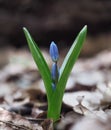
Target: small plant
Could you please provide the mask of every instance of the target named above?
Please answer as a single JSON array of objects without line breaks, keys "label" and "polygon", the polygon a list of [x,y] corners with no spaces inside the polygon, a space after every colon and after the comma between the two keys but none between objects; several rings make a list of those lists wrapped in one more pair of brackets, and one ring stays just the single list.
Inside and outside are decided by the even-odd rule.
[{"label": "small plant", "polygon": [[86,36],[87,30],[87,26],[84,26],[83,28],[78,35],[75,40],[67,54],[60,69],[59,68],[57,64],[59,58],[59,54],[57,46],[54,42],[51,42],[49,53],[50,51],[50,55],[53,62],[52,68],[51,72],[42,54],[37,45],[26,28],[25,27],[23,28],[28,44],[33,57],[36,64],[38,68],[44,83],[46,89],[48,104],[47,116],[48,118],[52,118],[55,121],[57,121],[60,117],[61,108],[63,95],[65,90],[66,84],[69,76],[74,64],[77,59],[81,49]]}]

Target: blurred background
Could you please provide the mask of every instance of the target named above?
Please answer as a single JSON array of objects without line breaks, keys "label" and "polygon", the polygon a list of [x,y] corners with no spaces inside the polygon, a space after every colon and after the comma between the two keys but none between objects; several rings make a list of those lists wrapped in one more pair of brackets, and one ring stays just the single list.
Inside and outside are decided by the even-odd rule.
[{"label": "blurred background", "polygon": [[[66,88],[65,94],[69,96],[63,100],[63,110],[61,115],[62,119],[60,121],[61,125],[57,128],[68,130],[68,127],[71,127],[72,121],[74,119],[74,126],[78,120],[82,125],[84,130],[88,120],[91,121],[87,123],[94,125],[94,122],[97,130],[101,128],[106,130],[106,126],[111,127],[110,122],[111,117],[106,115],[111,113],[111,98],[110,94],[111,90],[111,26],[111,0],[0,0],[0,112],[2,115],[1,107],[11,111],[18,112],[19,114],[23,113],[25,114],[30,111],[32,113],[27,115],[27,119],[34,119],[41,118],[36,123],[45,124],[48,129],[53,124],[49,125],[52,120],[45,120],[44,122],[40,123],[45,116],[42,112],[42,108],[45,114],[46,110],[47,103],[45,89],[40,73],[35,64],[28,47],[24,33],[22,28],[26,27],[38,45],[42,52],[51,71],[52,61],[48,51],[51,41],[55,41],[58,46],[60,54],[60,58],[58,64],[59,67],[61,67],[62,62],[68,50],[72,44],[77,35],[86,24],[88,28],[87,36],[78,60],[77,61],[72,70],[67,83]],[[92,118],[94,114],[94,119],[97,115],[97,120],[92,120],[93,118],[90,120],[85,117],[86,121],[84,124],[84,121],[80,122],[80,118],[87,114],[90,113]],[[81,91],[79,95],[73,92],[78,92]],[[1,114],[0,118],[2,118],[6,120]],[[84,103],[89,105],[89,107],[85,106]],[[66,127],[61,127],[62,125],[66,125]],[[6,116],[7,112],[5,113],[2,114]],[[80,104],[75,104],[75,101],[77,102]],[[72,110],[76,111],[73,114],[72,111]],[[16,122],[14,115],[13,118]],[[95,112],[91,111],[95,109]],[[73,100],[74,104],[72,106]],[[0,123],[0,128],[2,126]],[[76,99],[76,95],[78,96]],[[77,114],[77,112],[81,112]]]},{"label": "blurred background", "polygon": [[79,31],[81,30],[84,25],[88,25],[88,33],[87,38],[85,42],[86,42],[82,51],[82,55],[85,56],[90,56],[95,54],[102,50],[111,48],[111,0],[69,0],[71,1],[65,0],[47,0],[49,1],[41,0],[16,0],[12,1],[6,0],[0,0],[0,48],[9,47],[22,48],[26,47],[27,49],[27,45],[26,41],[22,28],[25,27],[27,28],[39,46],[48,48],[50,43],[52,40],[56,42],[60,48],[64,48],[71,47],[70,46],[74,40]]}]

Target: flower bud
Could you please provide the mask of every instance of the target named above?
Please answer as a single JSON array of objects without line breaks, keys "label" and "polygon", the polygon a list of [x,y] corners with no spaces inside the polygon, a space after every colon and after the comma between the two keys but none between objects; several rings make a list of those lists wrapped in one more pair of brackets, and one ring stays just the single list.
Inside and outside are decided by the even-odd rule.
[{"label": "flower bud", "polygon": [[59,71],[58,67],[56,63],[53,63],[52,68],[52,73],[51,71],[52,77],[52,79],[54,83],[57,83],[58,81],[59,75]]},{"label": "flower bud", "polygon": [[52,41],[50,45],[50,51],[49,49],[50,55],[51,57],[53,62],[57,62],[59,58],[59,54],[57,45]]}]

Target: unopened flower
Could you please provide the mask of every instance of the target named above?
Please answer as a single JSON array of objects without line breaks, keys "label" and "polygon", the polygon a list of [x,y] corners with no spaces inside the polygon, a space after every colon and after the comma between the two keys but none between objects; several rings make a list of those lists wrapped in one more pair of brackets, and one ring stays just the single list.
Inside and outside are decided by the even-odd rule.
[{"label": "unopened flower", "polygon": [[50,55],[52,59],[53,62],[57,62],[59,58],[59,54],[57,45],[52,41],[50,45]]},{"label": "unopened flower", "polygon": [[53,82],[56,84],[58,82],[59,74],[59,69],[56,63],[53,63],[52,68],[51,74]]}]

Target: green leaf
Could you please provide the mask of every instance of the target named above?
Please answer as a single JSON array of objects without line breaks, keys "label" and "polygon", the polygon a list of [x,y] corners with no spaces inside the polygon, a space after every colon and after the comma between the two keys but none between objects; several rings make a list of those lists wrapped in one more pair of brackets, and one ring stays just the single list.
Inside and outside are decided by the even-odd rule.
[{"label": "green leaf", "polygon": [[78,57],[82,47],[85,39],[86,37],[87,30],[87,26],[84,26],[82,30],[80,32],[72,45],[65,58],[61,67],[60,72],[60,76],[57,86],[57,90],[58,88],[60,92],[61,90],[61,96],[63,95],[66,84],[71,71]]},{"label": "green leaf", "polygon": [[23,30],[25,34],[28,44],[34,60],[37,66],[42,78],[44,82],[44,84],[46,88],[48,98],[49,98],[52,92],[51,83],[52,82],[51,77],[50,71],[48,66],[42,54],[34,40],[32,38],[30,34],[26,28],[23,28]]},{"label": "green leaf", "polygon": [[85,26],[80,32],[75,40],[66,56],[63,63],[61,67],[60,74],[60,76],[57,84],[56,89],[53,94],[51,98],[50,103],[48,107],[48,116],[49,118],[53,118],[54,121],[57,121],[59,119],[61,110],[62,100],[64,93],[64,92],[68,78],[73,67],[75,62],[76,62],[77,59],[79,54],[84,42],[86,36],[87,30],[87,26]]}]

